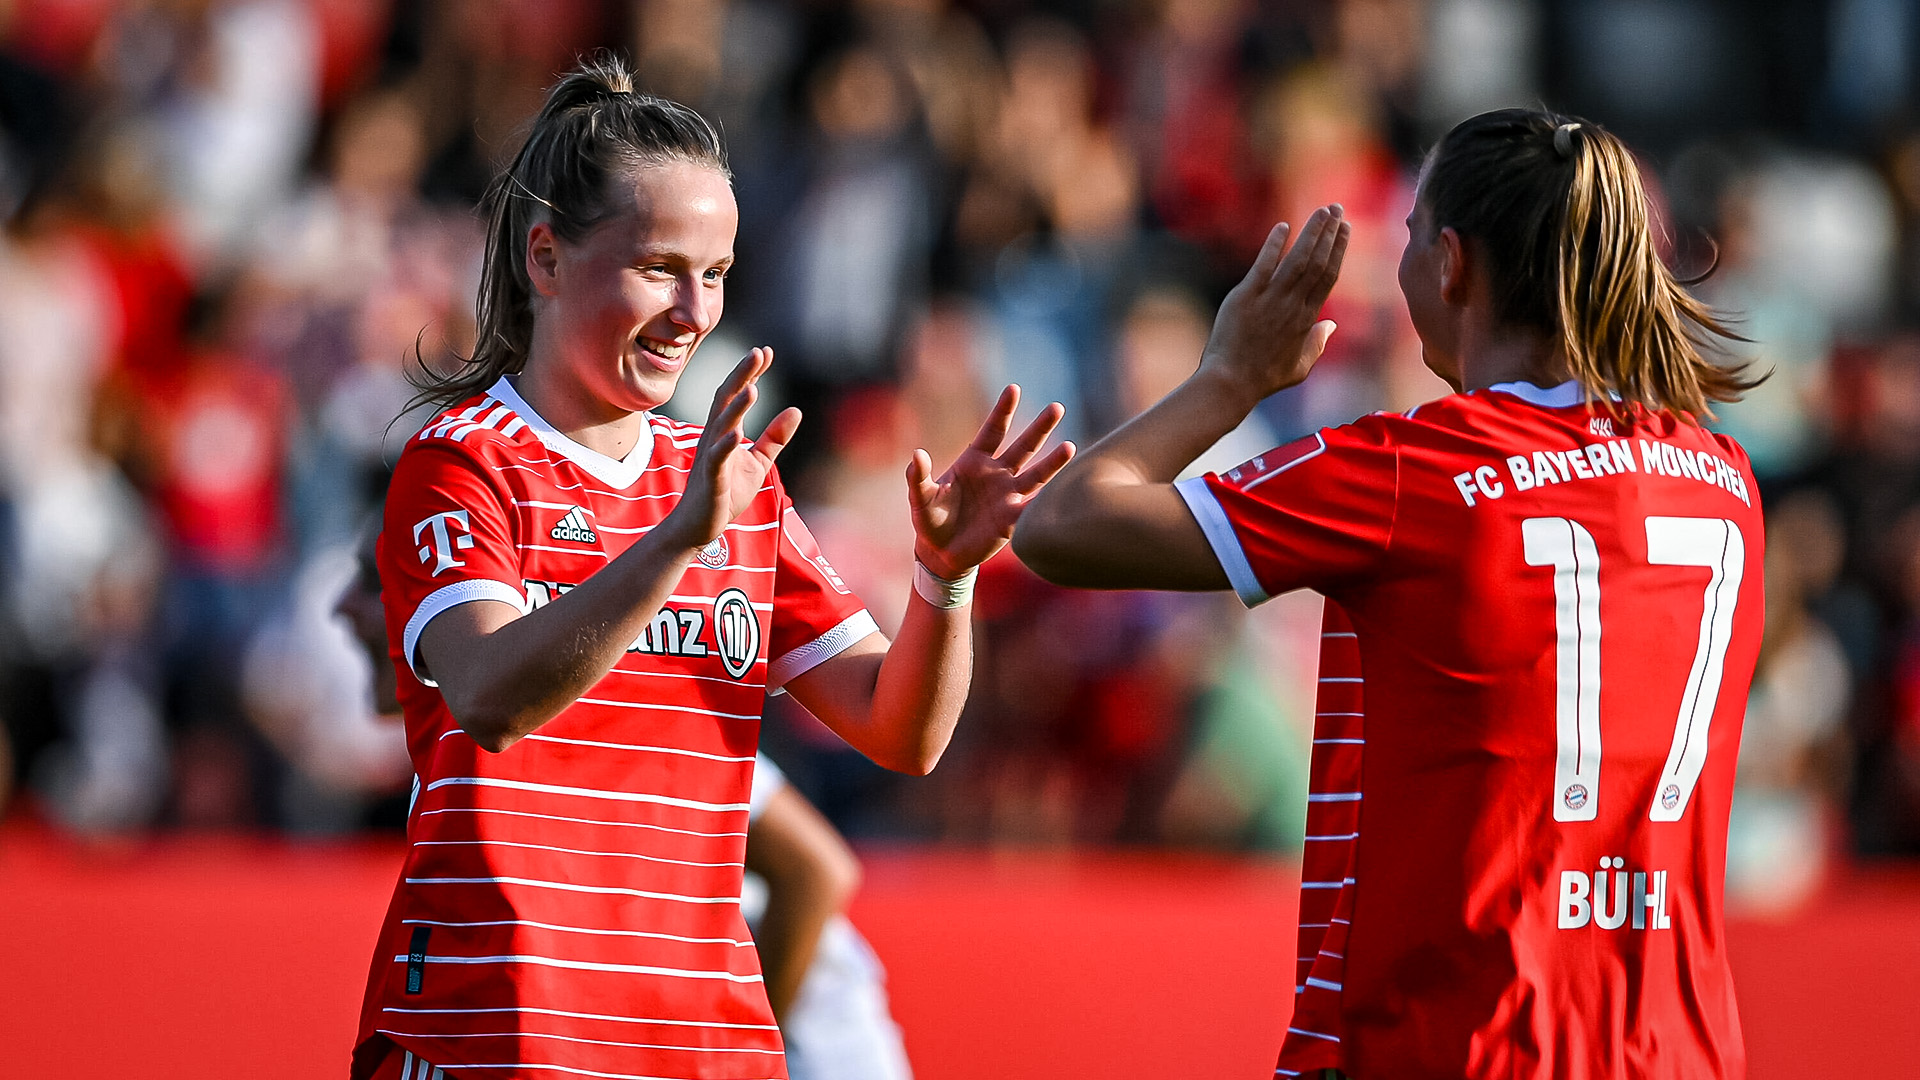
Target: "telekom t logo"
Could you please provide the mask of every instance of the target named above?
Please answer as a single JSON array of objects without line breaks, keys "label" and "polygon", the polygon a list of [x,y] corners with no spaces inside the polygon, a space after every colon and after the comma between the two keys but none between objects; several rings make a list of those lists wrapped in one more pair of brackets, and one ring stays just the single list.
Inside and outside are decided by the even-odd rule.
[{"label": "telekom t logo", "polygon": [[[432,541],[419,547],[418,556],[423,565],[431,555],[438,555],[431,576],[436,576],[443,571],[464,565],[464,561],[454,557],[454,551],[470,549],[475,543],[470,531],[468,511],[463,510],[437,513],[417,523],[413,528],[413,540],[419,544],[424,532],[431,531]],[[449,521],[456,525],[460,534],[456,537],[450,535]]]}]

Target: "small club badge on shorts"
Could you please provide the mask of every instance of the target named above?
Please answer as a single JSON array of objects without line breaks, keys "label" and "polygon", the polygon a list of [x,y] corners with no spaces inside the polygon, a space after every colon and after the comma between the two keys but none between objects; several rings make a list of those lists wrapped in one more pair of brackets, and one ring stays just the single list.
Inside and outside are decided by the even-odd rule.
[{"label": "small club badge on shorts", "polygon": [[697,553],[696,558],[699,563],[711,569],[720,569],[725,566],[729,557],[729,550],[724,535],[716,538]]}]

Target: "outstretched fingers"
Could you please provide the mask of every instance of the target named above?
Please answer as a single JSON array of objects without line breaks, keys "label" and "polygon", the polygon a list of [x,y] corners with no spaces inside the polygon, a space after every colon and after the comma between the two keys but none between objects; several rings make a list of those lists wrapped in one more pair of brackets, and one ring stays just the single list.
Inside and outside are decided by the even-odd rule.
[{"label": "outstretched fingers", "polygon": [[1283,256],[1287,251],[1287,242],[1292,230],[1290,224],[1284,221],[1276,224],[1271,230],[1248,273],[1246,281],[1256,286],[1263,286],[1271,280],[1281,264]]},{"label": "outstretched fingers", "polygon": [[1023,469],[1060,423],[1065,411],[1064,406],[1058,402],[1053,402],[1044,408],[1040,413],[998,457],[1000,463],[1016,473]]},{"label": "outstretched fingers", "polygon": [[1065,441],[1054,447],[1015,478],[1016,491],[1024,498],[1030,496],[1054,478],[1071,460],[1078,450],[1073,442]]},{"label": "outstretched fingers", "polygon": [[770,461],[775,460],[792,439],[803,416],[798,408],[788,407],[775,416],[767,425],[760,437],[753,443],[752,450]]},{"label": "outstretched fingers", "polygon": [[707,426],[712,427],[720,423],[723,415],[744,394],[750,390],[771,364],[772,349],[764,347],[755,347],[739,361],[715,391]]},{"label": "outstretched fingers", "polygon": [[1315,279],[1322,258],[1321,245],[1327,238],[1328,231],[1336,227],[1338,220],[1335,208],[1321,207],[1313,212],[1302,228],[1297,241],[1288,252],[1275,273],[1276,284],[1291,288]]},{"label": "outstretched fingers", "polygon": [[989,456],[997,454],[1006,437],[1020,397],[1020,387],[1016,384],[1009,384],[1002,391],[971,443],[969,448]]}]

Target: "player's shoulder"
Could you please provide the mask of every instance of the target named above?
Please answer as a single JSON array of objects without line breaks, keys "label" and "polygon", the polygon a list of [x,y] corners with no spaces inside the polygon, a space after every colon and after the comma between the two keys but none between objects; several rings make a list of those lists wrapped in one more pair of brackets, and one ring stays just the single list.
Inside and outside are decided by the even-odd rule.
[{"label": "player's shoulder", "polygon": [[536,433],[514,404],[504,401],[490,390],[472,395],[441,410],[410,438],[402,454],[431,450],[450,450],[483,460],[494,458],[504,451],[517,451],[538,441]]}]

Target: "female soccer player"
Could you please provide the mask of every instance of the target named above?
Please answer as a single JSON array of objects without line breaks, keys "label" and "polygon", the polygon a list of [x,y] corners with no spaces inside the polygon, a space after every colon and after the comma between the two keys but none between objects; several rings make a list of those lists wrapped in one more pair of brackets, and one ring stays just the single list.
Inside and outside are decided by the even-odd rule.
[{"label": "female soccer player", "polygon": [[854,746],[889,768],[924,774],[943,752],[966,694],[971,659],[968,603],[974,567],[1005,545],[1022,504],[1071,457],[1070,445],[1037,453],[1062,412],[1056,404],[1009,442],[1016,389],[1004,392],[971,447],[937,480],[923,451],[906,468],[919,571],[898,639],[889,643],[819,551],[772,466],[800,420],[788,409],[751,440],[740,429],[772,354],[756,348],[719,388],[704,430],[655,415],[719,315],[738,217],[720,142],[708,124],[682,106],[634,93],[626,71],[596,60],[554,86],[522,149],[489,195],[490,229],[475,356],[438,390],[448,408],[407,445],[388,496],[378,562],[416,784],[408,855],[375,952],[354,1059],[353,1076],[784,1077],[781,1044],[739,906],[750,788],[764,692],[783,688]]},{"label": "female soccer player", "polygon": [[1448,133],[1425,162],[1398,277],[1430,366],[1459,392],[1403,415],[1374,415],[1269,452],[1225,473],[1173,483],[1180,470],[1270,393],[1302,381],[1334,327],[1317,316],[1337,277],[1349,229],[1337,206],[1315,212],[1290,249],[1281,224],[1221,311],[1197,373],[1159,404],[1085,453],[1027,509],[1014,543],[1027,564],[1056,582],[1090,587],[1233,588],[1247,604],[1307,586],[1337,601],[1351,627],[1330,616],[1323,724],[1351,724],[1326,742],[1364,748],[1343,789],[1316,791],[1316,802],[1358,804],[1351,828],[1312,839],[1353,845],[1327,932],[1320,966],[1299,985],[1278,1076],[1337,1070],[1354,1077],[1740,1077],[1745,1063],[1722,935],[1721,888],[1735,752],[1762,624],[1761,517],[1745,453],[1697,420],[1752,384],[1699,352],[1722,328],[1657,259],[1641,180],[1625,146],[1591,123],[1516,109],[1472,117]]}]

